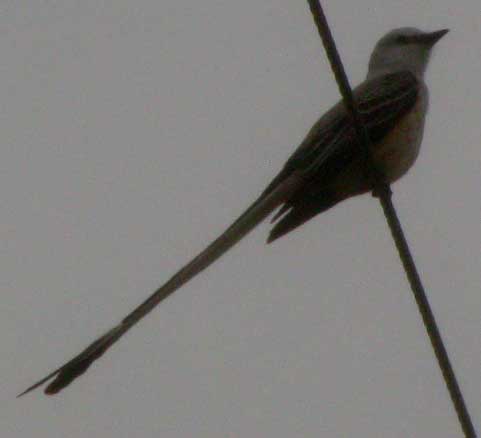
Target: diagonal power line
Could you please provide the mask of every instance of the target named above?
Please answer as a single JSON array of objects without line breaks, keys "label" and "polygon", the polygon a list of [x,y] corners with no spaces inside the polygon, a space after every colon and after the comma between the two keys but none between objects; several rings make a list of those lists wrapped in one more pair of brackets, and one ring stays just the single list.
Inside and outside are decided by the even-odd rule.
[{"label": "diagonal power line", "polygon": [[365,170],[373,185],[373,195],[379,198],[392,235],[417,304],[452,401],[462,429],[466,438],[476,438],[476,433],[453,369],[419,275],[394,207],[392,201],[392,192],[381,172],[375,168],[371,158],[371,142],[366,129],[362,122],[354,100],[351,88],[333,38],[326,18],[319,0],[307,0],[312,14],[345,105],[354,125],[357,137],[365,157]]}]

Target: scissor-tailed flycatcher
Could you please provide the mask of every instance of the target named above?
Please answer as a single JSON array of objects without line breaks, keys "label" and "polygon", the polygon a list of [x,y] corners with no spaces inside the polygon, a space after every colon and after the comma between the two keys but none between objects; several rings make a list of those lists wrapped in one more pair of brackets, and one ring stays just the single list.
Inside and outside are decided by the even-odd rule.
[{"label": "scissor-tailed flycatcher", "polygon": [[[268,242],[272,242],[316,215],[328,209],[344,199],[367,192],[372,188],[366,175],[362,150],[356,138],[353,126],[343,103],[339,102],[316,123],[279,173],[251,206],[220,236],[118,324],[71,360],[26,390],[22,395],[55,378],[44,391],[48,394],[57,393],[86,371],[88,367],[136,323],[167,297],[215,261],[278,207],[281,208],[272,220],[276,223],[269,235]],[[403,28],[391,31],[378,42],[371,56],[366,80],[353,91],[355,99],[373,145],[371,152],[374,162],[391,183],[406,173],[416,160],[421,143],[428,100],[427,89],[423,79],[432,47],[448,30],[426,33],[413,28]]]}]

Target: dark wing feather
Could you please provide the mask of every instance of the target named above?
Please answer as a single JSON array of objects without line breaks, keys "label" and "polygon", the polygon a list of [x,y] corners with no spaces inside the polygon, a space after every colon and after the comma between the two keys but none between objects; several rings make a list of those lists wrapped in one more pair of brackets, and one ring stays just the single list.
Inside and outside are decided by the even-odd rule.
[{"label": "dark wing feather", "polygon": [[[339,102],[314,125],[303,142],[287,162],[280,175],[287,175],[295,170],[304,172],[307,181],[284,205],[275,218],[281,220],[273,227],[267,242],[271,242],[297,227],[314,216],[328,209],[340,201],[327,188],[329,182],[357,156],[360,150],[351,121],[342,102]],[[367,129],[371,140],[374,145],[383,139],[400,119],[415,105],[419,90],[419,83],[415,75],[407,71],[403,71],[377,77],[365,82],[353,91],[361,117]]]}]

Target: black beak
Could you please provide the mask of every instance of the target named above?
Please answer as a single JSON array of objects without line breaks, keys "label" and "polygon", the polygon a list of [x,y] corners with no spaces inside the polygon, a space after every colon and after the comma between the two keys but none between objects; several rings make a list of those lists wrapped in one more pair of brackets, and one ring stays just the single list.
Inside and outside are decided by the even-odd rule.
[{"label": "black beak", "polygon": [[426,33],[421,36],[421,39],[423,42],[432,46],[436,43],[445,35],[449,32],[449,29],[441,29],[443,30],[433,31],[435,32]]}]

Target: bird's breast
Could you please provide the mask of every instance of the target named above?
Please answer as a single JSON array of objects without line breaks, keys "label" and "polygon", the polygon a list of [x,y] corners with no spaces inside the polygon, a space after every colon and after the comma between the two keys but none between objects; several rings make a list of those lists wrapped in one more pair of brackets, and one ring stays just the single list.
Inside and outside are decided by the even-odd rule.
[{"label": "bird's breast", "polygon": [[375,161],[384,171],[386,176],[390,182],[394,182],[401,177],[412,167],[418,156],[422,140],[424,128],[425,116],[428,104],[428,96],[426,87],[424,85],[421,89],[415,105],[410,111],[397,122],[395,127],[376,145],[374,146],[373,157]]}]

